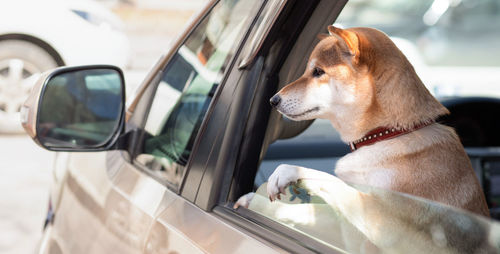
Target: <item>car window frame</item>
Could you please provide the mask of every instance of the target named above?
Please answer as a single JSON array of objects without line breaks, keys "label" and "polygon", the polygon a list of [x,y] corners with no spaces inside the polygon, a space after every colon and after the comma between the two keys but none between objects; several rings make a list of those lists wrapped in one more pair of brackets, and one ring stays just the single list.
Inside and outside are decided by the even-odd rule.
[{"label": "car window frame", "polygon": [[[337,14],[332,17],[332,20],[336,20],[335,19],[340,13],[344,6],[347,2],[346,0],[337,0],[336,2],[336,6],[335,6]],[[267,124],[265,129],[260,131],[267,133],[267,132],[273,128],[271,123],[267,123],[267,119],[270,115],[265,115],[267,116],[261,116],[260,119],[251,119],[252,121],[256,122],[261,121],[265,121]],[[290,53],[292,49],[290,47],[290,52],[289,52],[284,56],[285,58],[281,60],[273,60],[277,62],[273,64],[279,65],[277,69],[278,70],[274,69],[271,71],[279,71],[282,67],[284,60],[288,58]],[[268,147],[264,145],[260,148],[262,149],[257,152],[259,155],[259,160],[263,160],[266,150]],[[243,161],[246,155],[242,155],[248,151],[241,151],[240,149],[238,157],[238,161]],[[268,47],[268,51],[270,49],[269,48],[273,42],[269,40],[275,39],[276,38],[272,38],[270,39],[269,37],[264,40],[268,41],[265,43],[268,45],[263,48]],[[227,205],[225,200],[226,199],[223,198],[219,199],[217,204],[222,206]],[[300,49],[300,50],[304,56],[306,56],[310,53],[305,49]],[[298,35],[296,39],[297,40],[292,41],[292,48],[298,40]],[[246,130],[247,132],[248,128],[252,128],[254,126],[246,126]],[[329,1],[327,0],[318,0],[317,2],[318,4],[322,1]],[[249,121],[250,117],[246,117],[245,121]],[[240,184],[238,183],[232,183],[232,186]],[[299,31],[301,34],[303,30],[304,32],[304,28]],[[228,192],[225,194],[229,194],[230,191],[226,190],[224,191]],[[334,22],[332,21],[330,22],[324,22],[329,24]],[[269,139],[271,137],[265,137],[265,139]],[[278,84],[283,86],[282,82]],[[307,60],[307,57],[303,58]],[[267,59],[263,60],[267,62]],[[299,72],[297,76],[300,76]],[[265,104],[268,101],[264,101]],[[234,171],[237,172],[236,168]],[[310,21],[308,19],[306,22]],[[324,29],[319,29],[322,30],[326,30]],[[288,68],[292,68],[294,67],[290,67]],[[289,1],[292,2],[293,4],[293,1]],[[315,33],[314,38],[316,35]],[[257,170],[258,168],[254,169]],[[262,52],[259,53],[262,54]],[[240,143],[243,144],[243,142]]]},{"label": "car window frame", "polygon": [[[232,175],[235,170],[236,165],[232,172],[226,171],[222,173],[214,172],[207,176],[204,176],[202,180],[215,185],[217,190],[210,193],[206,193],[201,201],[200,193],[197,197],[195,204],[204,210],[212,212],[215,216],[226,222],[236,226],[249,234],[267,241],[274,245],[291,252],[310,253],[325,252],[323,253],[340,252],[340,250],[331,249],[332,247],[317,240],[299,231],[293,230],[279,223],[247,209],[243,208],[239,208],[238,212],[232,209],[232,203],[227,203],[227,198],[229,195]],[[336,4],[339,14],[347,1],[338,0]],[[260,59],[256,59],[246,70],[250,74],[257,64]],[[238,154],[238,161],[242,160],[241,154],[241,150],[244,140],[240,140],[238,147],[241,148],[236,152]],[[262,51],[258,53],[257,58],[265,51],[269,49],[270,44],[268,41],[267,45],[262,47]],[[245,116],[246,121],[249,121],[249,116]],[[329,0],[318,0],[318,3]],[[269,116],[261,116],[261,120]],[[261,58],[261,62],[268,61]],[[241,80],[238,82],[246,82],[246,80]],[[257,83],[260,78],[256,77]],[[255,108],[251,106],[250,110]],[[248,126],[243,129],[247,130]],[[267,37],[267,41],[271,38]],[[262,132],[267,132],[267,129]]]},{"label": "car window frame", "polygon": [[188,172],[190,171],[193,158],[197,153],[200,136],[203,135],[208,120],[214,107],[218,102],[219,97],[224,88],[229,75],[230,75],[236,60],[239,56],[241,45],[245,43],[249,33],[252,29],[256,19],[266,4],[268,0],[262,0],[261,6],[256,6],[256,13],[247,20],[244,25],[248,28],[243,30],[244,35],[241,37],[239,42],[235,44],[235,49],[234,53],[227,61],[227,68],[224,72],[224,76],[221,80],[219,85],[214,93],[213,97],[208,106],[207,111],[201,123],[193,144],[191,155],[186,163],[183,174],[182,179],[177,187],[165,179],[153,173],[150,168],[136,161],[137,154],[140,154],[145,137],[144,127],[145,127],[156,91],[161,82],[165,70],[188,39],[195,35],[196,31],[199,27],[212,12],[215,7],[222,1],[218,0],[212,0],[190,25],[174,46],[167,54],[162,56],[141,85],[134,96],[132,101],[129,106],[133,111],[137,108],[140,112],[133,112],[127,111],[130,115],[130,120],[135,120],[127,127],[139,129],[138,134],[132,136],[133,141],[131,149],[131,163],[139,170],[143,172],[165,186],[170,190],[177,194],[181,194],[186,182]]}]

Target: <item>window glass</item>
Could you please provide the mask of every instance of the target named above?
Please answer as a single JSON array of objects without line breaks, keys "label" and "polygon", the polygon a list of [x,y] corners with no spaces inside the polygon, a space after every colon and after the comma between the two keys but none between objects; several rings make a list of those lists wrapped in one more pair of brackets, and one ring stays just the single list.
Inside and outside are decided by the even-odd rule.
[{"label": "window glass", "polygon": [[219,2],[176,53],[166,68],[153,100],[149,115],[145,125],[146,137],[142,154],[138,155],[136,161],[148,167],[155,174],[166,181],[175,188],[180,184],[188,160],[199,129],[209,105],[218,86],[222,80],[227,67],[241,39],[250,25],[250,19],[254,17],[263,1],[249,1],[225,0]]}]

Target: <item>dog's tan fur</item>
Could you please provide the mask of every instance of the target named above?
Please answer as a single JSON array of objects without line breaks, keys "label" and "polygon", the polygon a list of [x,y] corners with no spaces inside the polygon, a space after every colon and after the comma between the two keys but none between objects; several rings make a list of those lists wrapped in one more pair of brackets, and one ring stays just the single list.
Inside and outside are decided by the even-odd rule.
[{"label": "dog's tan fur", "polygon": [[283,97],[292,92],[302,94],[311,86],[326,85],[331,76],[347,86],[351,86],[359,97],[359,102],[356,106],[359,114],[347,116],[343,119],[336,119],[336,115],[320,116],[319,117],[331,119],[334,127],[340,132],[345,140],[354,140],[363,136],[369,131],[378,126],[387,126],[409,128],[421,122],[431,121],[448,112],[429,92],[416,74],[413,67],[406,58],[388,37],[380,31],[369,28],[353,28],[345,30],[329,26],[331,36],[323,36],[311,55],[309,62],[315,60],[315,65],[321,67],[327,74],[317,80],[310,75],[312,70],[310,65],[303,76],[296,81],[284,87],[279,93]]},{"label": "dog's tan fur", "polygon": [[[294,182],[321,197],[349,223],[342,225],[342,235],[347,235],[346,248],[358,252],[360,243],[353,240],[361,238],[348,236],[353,232],[360,232],[381,251],[397,253],[452,253],[458,250],[467,252],[488,250],[488,246],[464,241],[461,225],[453,221],[461,218],[460,212],[438,208],[431,203],[407,198],[392,192],[383,192],[376,188],[368,192],[360,191],[345,183],[347,182],[407,193],[464,209],[474,213],[489,217],[489,213],[485,198],[470,162],[458,137],[453,129],[433,122],[438,116],[450,113],[427,90],[407,59],[384,33],[370,28],[359,28],[341,29],[329,26],[329,35],[321,35],[320,41],[311,54],[306,71],[299,79],[286,86],[277,93],[280,99],[275,105],[279,112],[294,120],[305,120],[317,118],[328,119],[340,134],[343,141],[350,142],[360,139],[370,131],[378,127],[409,129],[423,123],[429,125],[406,134],[365,146],[341,158],[336,165],[335,176],[312,169],[289,165],[280,165],[268,179],[267,192],[272,202],[285,192],[285,187]],[[432,233],[435,228],[443,228],[449,231],[445,236],[448,241],[442,245],[437,244]],[[235,207],[249,205],[254,194],[246,194],[236,202]],[[465,230],[473,232],[476,228],[467,226]],[[370,243],[360,249],[368,250]],[[447,218],[449,212],[457,213]]]},{"label": "dog's tan fur", "polygon": [[[337,161],[335,172],[337,177],[320,171],[291,165],[280,165],[268,179],[267,192],[271,200],[279,199],[286,186],[295,182],[322,198],[336,210],[353,226],[383,251],[399,253],[404,252],[451,252],[473,246],[461,240],[459,231],[446,235],[447,239],[458,237],[455,243],[463,243],[463,247],[455,245],[436,246],[428,231],[435,226],[441,227],[444,220],[440,213],[431,212],[435,207],[430,203],[413,201],[390,192],[373,191],[366,193],[349,186],[346,182],[407,193],[464,209],[477,214],[489,217],[485,198],[470,162],[458,137],[453,129],[433,122],[438,116],[450,113],[427,90],[409,62],[387,35],[375,29],[367,28],[340,29],[329,25],[329,35],[321,35],[320,41],[311,54],[306,71],[299,79],[286,86],[276,94],[282,99],[275,106],[279,112],[294,120],[305,120],[317,118],[328,119],[340,134],[343,141],[350,142],[361,138],[370,131],[378,127],[409,129],[423,123],[430,125],[400,136],[362,147]],[[253,196],[248,194],[238,200],[234,206],[248,206]]]},{"label": "dog's tan fur", "polygon": [[[359,139],[371,130],[380,127],[401,128],[409,129],[419,124],[433,122],[438,116],[449,113],[427,90],[407,59],[385,34],[375,29],[362,28],[341,29],[329,26],[330,36],[323,36],[311,54],[308,67],[303,76],[296,81],[284,87],[278,94],[281,98],[281,102],[277,109],[294,120],[305,120],[315,118],[324,118],[329,119],[344,141],[349,142]],[[450,128],[435,123],[420,130],[366,147],[346,156],[339,161],[335,171],[339,178],[351,182],[370,185],[411,194],[469,210],[478,214],[489,216],[485,199],[468,158],[455,132]],[[324,98],[312,98],[306,94],[319,95],[328,91],[335,93],[345,89],[353,97],[346,102],[333,101],[330,95],[326,104]],[[316,67],[326,73],[317,78],[311,75]],[[299,113],[315,107],[320,109],[304,115]],[[305,102],[315,100],[321,102]],[[315,88],[320,92],[314,93]]]}]

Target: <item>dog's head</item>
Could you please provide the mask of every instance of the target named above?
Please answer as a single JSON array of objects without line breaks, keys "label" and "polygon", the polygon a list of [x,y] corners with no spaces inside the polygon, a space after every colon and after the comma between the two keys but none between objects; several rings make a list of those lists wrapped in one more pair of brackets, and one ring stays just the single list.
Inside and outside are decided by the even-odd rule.
[{"label": "dog's head", "polygon": [[271,98],[270,103],[281,113],[293,120],[306,120],[318,118],[329,119],[333,125],[340,133],[344,141],[350,141],[360,138],[371,129],[381,126],[401,128],[409,128],[419,123],[433,120],[438,116],[448,112],[427,90],[418,77],[410,63],[389,38],[383,33],[375,29],[365,28],[340,29],[333,26],[328,26],[329,35],[321,35],[320,40],[311,54],[304,74],[297,80],[287,85]]}]

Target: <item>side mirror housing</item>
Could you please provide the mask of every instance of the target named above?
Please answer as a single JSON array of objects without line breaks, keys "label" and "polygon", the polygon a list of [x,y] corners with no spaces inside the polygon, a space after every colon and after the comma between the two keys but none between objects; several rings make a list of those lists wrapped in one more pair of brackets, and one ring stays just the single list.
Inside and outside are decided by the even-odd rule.
[{"label": "side mirror housing", "polygon": [[104,65],[94,65],[90,66],[63,67],[42,74],[21,110],[21,121],[24,128],[29,135],[37,144],[49,150],[60,151],[99,151],[111,149],[122,132],[125,119],[124,115],[125,105],[125,88],[123,74],[119,67]]}]

